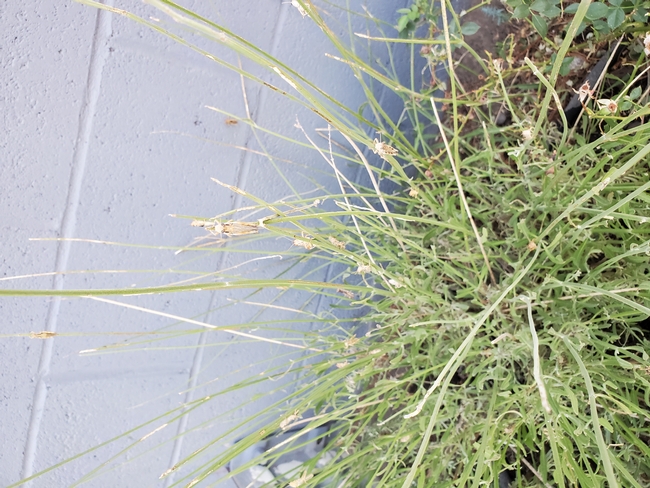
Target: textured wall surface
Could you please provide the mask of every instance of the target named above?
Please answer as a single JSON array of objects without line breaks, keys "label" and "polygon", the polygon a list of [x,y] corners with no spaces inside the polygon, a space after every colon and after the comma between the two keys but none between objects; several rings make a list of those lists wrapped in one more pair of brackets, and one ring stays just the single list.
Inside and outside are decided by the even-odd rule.
[{"label": "textured wall surface", "polygon": [[[0,3],[0,112],[3,122],[0,134],[0,287],[22,289],[81,289],[145,287],[191,279],[195,272],[235,268],[237,276],[274,277],[285,265],[272,257],[248,265],[226,247],[217,252],[175,252],[206,233],[169,214],[211,216],[252,203],[209,180],[212,176],[270,201],[294,197],[319,185],[334,189],[335,179],[314,150],[273,136],[275,132],[305,143],[304,135],[294,126],[297,118],[311,137],[326,124],[300,105],[287,103],[286,99],[133,20],[66,0],[51,2],[29,1]],[[9,485],[92,448],[90,452],[33,480],[32,487],[63,487],[85,480],[84,486],[171,486],[173,477],[158,482],[158,476],[260,406],[251,400],[257,395],[268,404],[283,397],[282,387],[267,393],[260,385],[225,395],[217,395],[236,382],[287,362],[291,352],[276,344],[243,339],[227,332],[208,331],[199,324],[179,323],[177,316],[219,326],[259,321],[290,321],[296,314],[280,307],[270,310],[245,302],[274,303],[312,312],[326,305],[310,298],[261,293],[247,299],[250,290],[224,293],[200,292],[108,298],[122,305],[86,298],[0,297],[0,439],[0,487]],[[365,98],[347,66],[323,55],[335,51],[324,35],[287,2],[276,0],[194,2],[207,15],[299,71],[349,107],[358,108]],[[349,42],[349,20],[354,31],[367,32],[367,18],[347,14],[329,3],[322,5],[334,30]],[[114,3],[178,32],[173,20],[138,1]],[[366,3],[374,16],[392,23],[403,1],[375,0]],[[231,52],[201,37],[186,37],[237,66],[240,60]],[[291,88],[277,76],[244,60],[242,66],[285,90]],[[210,105],[244,118],[249,115],[267,133],[243,123],[227,124],[227,116],[205,107]],[[180,422],[169,423],[187,403],[213,395]],[[359,53],[385,65],[389,61],[381,48]],[[325,270],[292,270],[293,275],[327,279]],[[30,338],[29,332],[57,332],[53,339]],[[400,110],[397,101],[386,100],[387,110]],[[258,334],[276,337],[278,331],[252,330]],[[362,12],[364,3],[351,1],[353,11]],[[276,244],[285,250],[292,245],[289,240]],[[207,449],[219,453],[223,442]],[[101,354],[81,352],[100,348]]]}]

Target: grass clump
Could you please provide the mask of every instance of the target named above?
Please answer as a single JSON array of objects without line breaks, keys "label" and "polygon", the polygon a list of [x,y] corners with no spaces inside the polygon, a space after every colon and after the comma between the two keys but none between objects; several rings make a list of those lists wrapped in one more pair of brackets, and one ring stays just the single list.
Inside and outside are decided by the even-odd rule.
[{"label": "grass clump", "polygon": [[[250,199],[267,217],[243,223],[231,218],[197,220],[194,225],[237,239],[286,237],[305,254],[300,258],[330,263],[338,270],[328,283],[284,280],[232,283],[236,286],[292,287],[316,291],[335,301],[341,313],[322,317],[322,330],[301,337],[306,348],[292,393],[271,409],[276,416],[223,454],[201,460],[200,467],[182,471],[196,456],[173,467],[190,484],[198,484],[264,435],[299,425],[308,430],[330,422],[335,434],[327,448],[334,458],[317,466],[316,458],[292,479],[292,486],[494,486],[508,478],[513,486],[650,487],[650,364],[647,320],[650,315],[649,141],[647,59],[638,49],[639,35],[623,38],[618,74],[606,76],[582,97],[583,114],[574,128],[567,123],[561,107],[574,93],[559,83],[564,60],[592,7],[584,0],[562,26],[565,36],[557,46],[532,62],[510,37],[500,47],[504,58],[482,59],[463,39],[460,19],[442,3],[443,27],[430,15],[426,37],[414,38],[421,12],[431,12],[432,4],[419,1],[399,21],[402,40],[364,36],[374,43],[405,43],[426,56],[432,84],[404,86],[395,78],[364,63],[330,31],[313,3],[297,1],[305,13],[335,44],[368,93],[367,116],[341,107],[305,79],[226,32],[217,25],[170,2],[153,2],[177,21],[218,42],[224,40],[239,53],[275,71],[299,93],[291,97],[323,116],[330,134],[323,144],[313,143],[319,154],[331,162],[341,193],[300,199],[286,206],[261,201],[241,188],[228,187]],[[464,48],[484,70],[479,88],[470,89],[455,76],[459,61],[453,48]],[[369,78],[390,88],[404,103],[401,121],[388,120],[374,95]],[[366,186],[350,182],[336,167],[340,160],[357,162],[367,173]],[[279,453],[271,451],[251,464],[272,465]],[[497,127],[494,114],[507,109],[509,120]],[[325,197],[336,205],[328,210],[318,206]],[[544,15],[537,2],[526,8]],[[444,65],[449,76],[433,75]],[[548,33],[535,27],[539,41]],[[338,137],[344,149],[332,150]]]}]

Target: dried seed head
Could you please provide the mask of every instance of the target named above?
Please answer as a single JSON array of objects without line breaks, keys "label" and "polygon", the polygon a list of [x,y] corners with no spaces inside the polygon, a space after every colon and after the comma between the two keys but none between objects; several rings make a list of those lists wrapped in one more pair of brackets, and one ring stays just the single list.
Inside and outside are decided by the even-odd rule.
[{"label": "dried seed head", "polygon": [[522,136],[525,141],[531,140],[533,137],[533,133],[531,129],[526,129],[522,131]]},{"label": "dried seed head", "polygon": [[193,220],[190,225],[193,227],[209,227],[213,225],[214,225],[214,223],[210,221],[200,220]]},{"label": "dried seed head", "polygon": [[528,243],[527,247],[529,251],[535,251],[537,248],[537,244],[532,240]]},{"label": "dried seed head", "polygon": [[302,418],[300,414],[299,410],[295,410],[293,414],[291,414],[280,423],[280,427],[282,430],[286,430],[290,424],[301,418]]},{"label": "dried seed head", "polygon": [[47,331],[33,332],[33,331],[29,333],[29,337],[33,339],[45,339],[53,337],[57,335],[57,333],[52,331]]},{"label": "dried seed head", "polygon": [[342,250],[344,250],[346,246],[346,243],[338,240],[332,236],[331,235],[328,239],[331,244],[338,248]]},{"label": "dried seed head", "polygon": [[496,72],[499,73],[503,70],[503,60],[499,58],[491,60]]},{"label": "dried seed head", "polygon": [[354,395],[356,392],[356,382],[354,376],[350,375],[345,378],[345,386],[348,392],[349,393]]},{"label": "dried seed head", "polygon": [[402,288],[404,285],[393,279],[389,279],[389,284],[390,284],[396,288]]},{"label": "dried seed head", "polygon": [[297,247],[301,247],[307,250],[311,250],[315,247],[313,243],[311,241],[312,238],[306,237],[302,238],[298,238],[294,239],[293,244],[293,245]]},{"label": "dried seed head", "polygon": [[300,476],[299,478],[290,482],[289,485],[292,488],[298,488],[306,484],[315,475],[311,474],[309,474],[305,470]]},{"label": "dried seed head", "polygon": [[351,336],[343,342],[344,346],[345,346],[346,350],[350,350],[361,340],[355,336]]},{"label": "dried seed head", "polygon": [[[229,236],[238,236],[259,233],[259,222],[227,222],[220,225],[215,224],[215,230],[219,233],[223,233]],[[222,228],[219,231],[218,227]]]},{"label": "dried seed head", "polygon": [[292,0],[291,3],[291,5],[297,9],[299,11],[303,18],[308,15],[307,11],[303,8],[297,0]]},{"label": "dried seed head", "polygon": [[347,298],[351,300],[352,300],[355,298],[355,294],[348,290],[347,290],[339,288],[338,287],[337,292],[342,294],[343,295]]},{"label": "dried seed head", "polygon": [[356,272],[358,274],[364,274],[373,272],[371,266],[367,265],[359,265]]},{"label": "dried seed head", "polygon": [[260,225],[259,222],[235,222],[231,221],[222,224],[212,220],[193,220],[191,226],[195,227],[202,227],[214,235],[226,234],[228,236],[240,236],[258,233]]},{"label": "dried seed head", "polygon": [[394,155],[398,154],[398,150],[384,143],[379,141],[375,138],[373,142],[375,145],[373,151],[374,153],[379,155],[383,160],[388,155],[394,156]]},{"label": "dried seed head", "polygon": [[411,188],[409,192],[409,196],[413,198],[415,198],[417,197],[419,193],[418,189],[414,188]]},{"label": "dried seed head", "polygon": [[644,48],[644,52],[646,56],[650,57],[650,32],[647,32],[643,40]]}]

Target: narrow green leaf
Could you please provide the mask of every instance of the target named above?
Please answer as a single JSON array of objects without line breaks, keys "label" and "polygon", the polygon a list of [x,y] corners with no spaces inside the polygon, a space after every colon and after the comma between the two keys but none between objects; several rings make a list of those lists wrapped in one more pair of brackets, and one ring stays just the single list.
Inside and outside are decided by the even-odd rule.
[{"label": "narrow green leaf", "polygon": [[407,16],[403,16],[399,18],[397,25],[397,30],[401,32],[402,31],[404,30],[409,21],[408,17]]},{"label": "narrow green leaf", "polygon": [[545,20],[541,17],[537,15],[533,15],[532,18],[532,23],[535,28],[542,38],[546,37],[548,30],[548,26]]},{"label": "narrow green leaf", "polygon": [[611,433],[615,432],[612,426],[609,421],[602,417],[598,419],[600,420],[599,421],[600,425]]}]

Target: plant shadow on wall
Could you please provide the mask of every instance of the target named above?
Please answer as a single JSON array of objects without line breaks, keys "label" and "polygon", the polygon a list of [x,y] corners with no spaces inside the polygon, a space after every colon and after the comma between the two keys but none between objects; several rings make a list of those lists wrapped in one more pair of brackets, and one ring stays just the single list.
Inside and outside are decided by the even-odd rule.
[{"label": "plant shadow on wall", "polygon": [[[295,0],[307,19],[328,36],[368,94],[367,117],[343,107],[297,73],[219,25],[168,2],[149,2],[182,26],[266,67],[291,87],[286,102],[303,104],[321,116],[327,127],[325,139],[306,138],[329,164],[340,186],[340,193],[297,198],[289,203],[265,202],[241,189],[219,183],[250,200],[257,217],[243,220],[232,214],[194,219],[192,224],[244,248],[251,239],[289,239],[303,261],[332,264],[343,270],[324,283],[289,279],[228,281],[227,287],[299,289],[340,300],[340,309],[365,307],[368,332],[355,334],[354,324],[329,313],[320,317],[324,330],[307,333],[296,343],[305,348],[291,392],[263,415],[242,424],[256,430],[224,452],[212,456],[208,446],[170,468],[177,485],[209,483],[212,474],[277,431],[295,440],[306,432],[316,432],[326,445],[316,456],[285,474],[290,486],[504,486],[650,486],[650,364],[647,319],[650,315],[650,237],[647,163],[650,153],[648,54],[650,41],[639,25],[646,3],[598,3],[508,2],[504,10],[481,2],[462,14],[420,0],[396,14],[397,30],[377,24],[381,36],[356,35],[372,43],[404,44],[427,60],[429,84],[403,86],[390,73],[377,71],[339,41],[312,2]],[[471,40],[480,25],[462,20],[481,11],[493,19],[509,18],[504,38],[496,39],[487,54]],[[388,119],[367,83],[370,78],[403,99],[402,120]],[[280,481],[262,478],[286,452],[275,447],[233,470],[231,476],[255,468],[268,487]],[[350,160],[368,172],[368,187],[354,184],[337,168]],[[599,56],[609,55],[610,63],[596,82],[582,83]],[[567,122],[564,109],[577,94],[581,111],[574,125]],[[226,287],[223,282],[168,287],[163,291]],[[115,10],[172,37],[160,24]],[[381,180],[392,180],[400,189],[390,194],[378,190]],[[399,130],[406,123],[414,128],[413,135]],[[444,66],[449,78],[434,76]],[[382,164],[371,167],[371,152]],[[273,379],[281,377],[286,369],[278,368]],[[186,37],[174,38],[192,47]],[[298,451],[301,443],[286,443]]]}]

